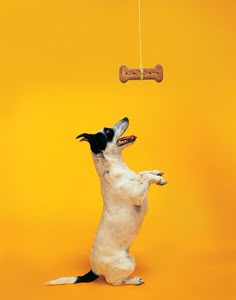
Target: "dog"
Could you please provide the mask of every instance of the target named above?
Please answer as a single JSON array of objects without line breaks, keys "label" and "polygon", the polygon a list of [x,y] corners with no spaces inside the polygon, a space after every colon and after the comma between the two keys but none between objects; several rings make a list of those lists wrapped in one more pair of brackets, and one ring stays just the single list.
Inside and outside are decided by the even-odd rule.
[{"label": "dog", "polygon": [[110,128],[104,128],[94,134],[83,133],[76,137],[81,141],[85,141],[89,143],[95,167],[100,179],[101,187],[101,192],[104,203],[103,212],[91,252],[91,270],[83,276],[64,277],[53,280],[46,283],[47,285],[70,284],[95,281],[99,276],[104,276],[106,281],[112,285],[121,285],[126,284],[139,285],[145,282],[141,277],[129,277],[135,269],[135,261],[133,257],[128,251],[139,231],[148,208],[147,194],[149,186],[154,183],[162,186],[168,182],[162,177],[163,172],[156,170],[144,171],[137,173],[131,170],[122,159],[122,151],[126,148],[134,143],[137,137],[133,135],[122,137],[129,125],[129,119],[125,117]]}]

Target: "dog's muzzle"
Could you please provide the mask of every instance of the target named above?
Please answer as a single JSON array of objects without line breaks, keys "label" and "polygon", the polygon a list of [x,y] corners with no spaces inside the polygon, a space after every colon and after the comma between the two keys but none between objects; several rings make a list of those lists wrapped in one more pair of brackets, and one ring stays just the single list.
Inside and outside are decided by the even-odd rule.
[{"label": "dog's muzzle", "polygon": [[117,136],[118,136],[117,143],[116,141],[117,146],[123,146],[127,144],[135,142],[135,141],[137,137],[133,135],[122,137],[121,137],[127,129],[129,125],[129,119],[126,117],[125,117],[113,126],[114,130],[118,133]]},{"label": "dog's muzzle", "polygon": [[132,135],[130,136],[121,137],[119,140],[118,138],[118,140],[116,144],[118,145],[116,146],[122,146],[129,143],[136,142],[134,141],[138,138],[136,136]]}]

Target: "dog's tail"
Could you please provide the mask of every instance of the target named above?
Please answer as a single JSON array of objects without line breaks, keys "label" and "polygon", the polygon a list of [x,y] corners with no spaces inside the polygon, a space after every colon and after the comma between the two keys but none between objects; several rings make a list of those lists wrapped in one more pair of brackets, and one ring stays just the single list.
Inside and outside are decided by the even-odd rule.
[{"label": "dog's tail", "polygon": [[81,276],[80,276],[62,277],[57,279],[46,282],[45,285],[58,285],[69,284],[73,284],[87,282],[91,282],[95,280],[100,276],[96,274],[91,270],[89,272]]}]

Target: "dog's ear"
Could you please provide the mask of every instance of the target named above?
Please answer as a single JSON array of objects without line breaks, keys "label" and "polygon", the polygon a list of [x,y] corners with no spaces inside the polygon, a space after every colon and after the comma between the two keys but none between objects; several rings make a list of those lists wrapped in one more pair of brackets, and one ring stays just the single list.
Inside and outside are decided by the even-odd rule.
[{"label": "dog's ear", "polygon": [[89,142],[91,150],[94,154],[96,154],[100,153],[104,150],[105,150],[107,142],[105,135],[103,133],[99,132],[100,133],[93,134],[89,134],[85,133],[81,134],[75,138],[83,138],[79,141],[85,141]]},{"label": "dog's ear", "polygon": [[79,141],[85,141],[89,142],[89,136],[91,136],[91,134],[84,133],[79,135],[76,137],[76,139],[81,138],[83,138]]}]

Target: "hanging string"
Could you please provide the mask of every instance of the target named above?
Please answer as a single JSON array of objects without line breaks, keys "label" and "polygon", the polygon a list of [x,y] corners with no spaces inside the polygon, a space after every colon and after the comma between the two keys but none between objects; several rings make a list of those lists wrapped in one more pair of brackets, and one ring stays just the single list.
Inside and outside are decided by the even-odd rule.
[{"label": "hanging string", "polygon": [[143,72],[142,55],[142,39],[141,22],[141,0],[138,0],[138,15],[139,31],[139,54],[140,68],[140,72],[141,76],[140,78],[142,81],[143,77]]}]

